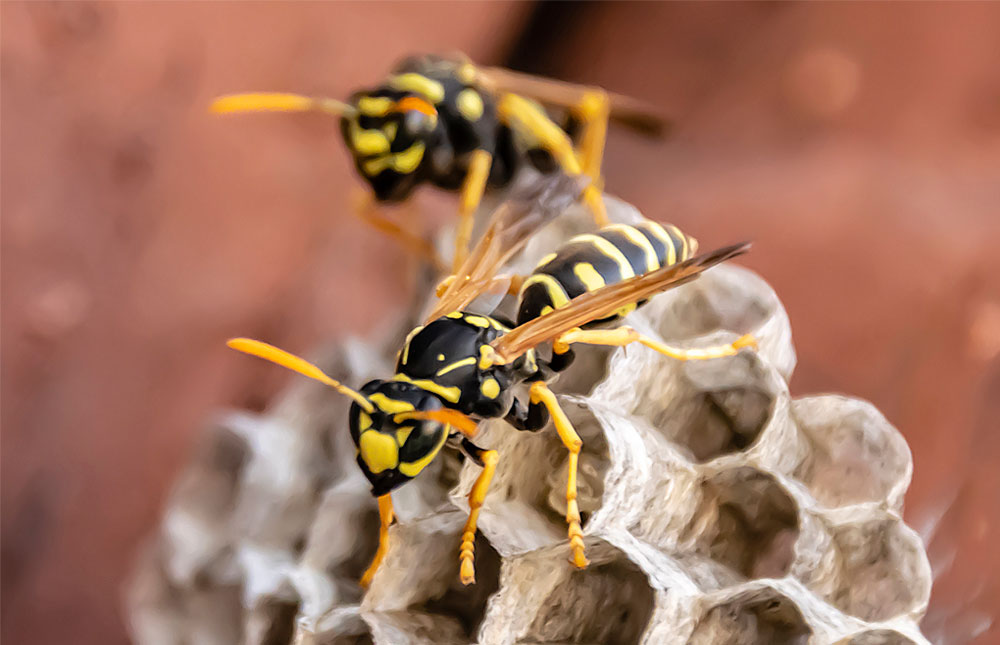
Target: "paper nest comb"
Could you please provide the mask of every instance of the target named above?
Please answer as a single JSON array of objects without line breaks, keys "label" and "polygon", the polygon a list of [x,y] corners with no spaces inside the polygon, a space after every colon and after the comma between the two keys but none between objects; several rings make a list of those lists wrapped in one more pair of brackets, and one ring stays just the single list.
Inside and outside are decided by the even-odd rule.
[{"label": "paper nest comb", "polygon": [[[393,493],[397,514],[388,557],[365,595],[356,583],[376,548],[378,515],[366,481],[357,469],[346,425],[347,400],[303,378],[266,414],[227,413],[212,426],[168,502],[160,529],[142,555],[128,589],[128,612],[134,640],[143,645],[248,643],[254,645],[375,643],[389,645],[456,643],[730,644],[833,643],[872,645],[927,643],[916,625],[927,607],[932,577],[922,542],[899,516],[913,466],[901,434],[869,403],[835,394],[791,399],[786,385],[795,364],[789,321],[776,295],[763,280],[743,268],[722,265],[687,285],[656,297],[628,317],[628,324],[667,342],[694,347],[728,342],[747,331],[757,336],[760,350],[714,361],[676,362],[643,347],[579,349],[577,361],[553,386],[584,442],[579,485],[590,568],[571,567],[563,516],[567,452],[550,426],[537,433],[518,432],[501,420],[483,423],[477,444],[500,451],[500,463],[483,507],[476,546],[477,584],[463,588],[458,579],[458,544],[477,467],[444,452],[417,480]],[[331,374],[353,385],[389,375],[401,335],[383,343],[345,342],[318,362]],[[559,243],[591,226],[588,213],[567,213],[531,240],[514,269],[524,272]],[[610,218],[628,222],[640,217],[630,206],[608,199]]]}]

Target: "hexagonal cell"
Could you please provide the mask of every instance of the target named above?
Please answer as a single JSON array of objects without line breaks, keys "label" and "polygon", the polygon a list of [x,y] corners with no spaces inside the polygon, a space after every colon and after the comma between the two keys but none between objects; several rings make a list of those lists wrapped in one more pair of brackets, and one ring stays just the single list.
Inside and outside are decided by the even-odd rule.
[{"label": "hexagonal cell", "polygon": [[544,598],[538,599],[538,612],[530,626],[517,642],[521,644],[540,644],[544,643],[628,645],[639,642],[646,628],[654,608],[654,593],[644,573],[621,552],[604,544],[588,544],[588,555],[592,562],[586,569],[573,571]]},{"label": "hexagonal cell", "polygon": [[877,629],[859,633],[854,635],[848,640],[842,641],[843,645],[917,645],[917,643],[908,637],[894,630],[888,629]]},{"label": "hexagonal cell", "polygon": [[803,398],[793,401],[791,409],[793,417],[814,448],[795,473],[796,478],[803,482],[819,502],[831,507],[867,502],[888,502],[889,507],[899,511],[912,471],[912,462],[909,448],[901,435],[871,403],[842,396],[829,395]]},{"label": "hexagonal cell", "polygon": [[787,574],[794,559],[794,550],[799,531],[798,510],[795,501],[773,476],[751,467],[741,467],[711,475],[702,483],[700,510],[692,521],[686,541],[693,542],[697,551],[730,568],[747,578],[778,578]]},{"label": "hexagonal cell", "polygon": [[812,631],[795,602],[775,589],[763,588],[743,592],[723,602],[710,606],[701,617],[688,641],[688,645],[806,645],[809,641]]},{"label": "hexagonal cell", "polygon": [[919,537],[897,517],[874,511],[869,518],[842,518],[829,529],[840,559],[838,586],[826,599],[844,613],[869,621],[884,621],[899,616],[915,617],[922,614],[926,608],[930,593],[931,581],[930,567]]},{"label": "hexagonal cell", "polygon": [[[501,554],[508,555],[525,552],[566,541],[565,500],[568,458],[569,454],[551,423],[536,433],[518,431],[502,420],[482,424],[476,444],[499,451],[500,459],[480,516],[479,527]],[[584,443],[578,466],[578,502],[585,527],[590,514],[600,507],[605,477],[609,464],[606,439],[598,421],[586,407],[560,396],[560,403]],[[463,471],[460,484],[452,493],[452,501],[459,509],[468,509],[466,495],[480,471],[478,466],[469,463]]]}]

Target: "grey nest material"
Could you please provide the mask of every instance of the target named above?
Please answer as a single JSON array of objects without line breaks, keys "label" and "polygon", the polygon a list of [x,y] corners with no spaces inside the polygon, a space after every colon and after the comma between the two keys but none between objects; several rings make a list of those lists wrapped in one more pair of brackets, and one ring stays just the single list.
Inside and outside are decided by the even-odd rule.
[{"label": "grey nest material", "polygon": [[[578,482],[590,568],[578,571],[570,564],[563,517],[567,454],[551,427],[537,433],[518,432],[501,420],[484,423],[476,443],[500,452],[500,462],[482,511],[476,547],[477,584],[463,588],[458,579],[459,533],[468,508],[466,496],[480,469],[449,452],[394,496],[398,519],[391,531],[391,550],[366,594],[356,584],[377,544],[377,512],[366,481],[357,470],[346,426],[348,400],[302,378],[264,415],[230,412],[212,425],[169,500],[159,529],[142,554],[128,591],[128,609],[134,641],[145,645],[250,643],[381,644],[479,643],[714,644],[838,643],[857,645],[927,643],[917,625],[927,606],[932,578],[921,540],[900,515],[913,464],[901,434],[869,403],[835,394],[792,399],[786,386],[795,364],[789,321],[776,295],[764,281],[748,270],[724,264],[691,283],[656,297],[628,317],[628,324],[665,342],[694,347],[730,342],[747,331],[758,337],[760,351],[709,361],[678,363],[643,347],[578,350],[578,360],[553,386],[584,442]],[[355,386],[390,373],[402,331],[383,342],[348,341],[323,354],[319,362],[330,374]],[[535,236],[513,268],[522,271],[564,239],[590,226],[587,213],[571,211]],[[631,207],[608,198],[610,217],[627,223],[640,216]]]}]

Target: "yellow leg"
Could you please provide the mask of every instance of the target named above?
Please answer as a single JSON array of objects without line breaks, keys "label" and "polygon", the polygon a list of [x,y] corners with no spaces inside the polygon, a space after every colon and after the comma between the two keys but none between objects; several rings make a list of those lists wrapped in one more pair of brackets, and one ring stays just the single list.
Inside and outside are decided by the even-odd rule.
[{"label": "yellow leg", "polygon": [[620,327],[612,330],[583,330],[576,328],[561,335],[553,344],[553,350],[557,353],[565,353],[573,343],[614,346],[623,346],[636,342],[640,343],[674,359],[685,361],[690,360],[706,360],[735,355],[743,347],[757,348],[757,343],[753,336],[748,333],[730,344],[706,348],[684,349],[666,345],[643,335],[631,327]]},{"label": "yellow leg", "polygon": [[471,236],[474,223],[474,215],[481,202],[489,175],[492,163],[492,156],[484,150],[476,150],[471,153],[472,157],[461,190],[459,209],[459,221],[456,233],[455,250],[452,267],[454,274],[458,272],[468,255]]},{"label": "yellow leg", "polygon": [[594,89],[586,91],[580,103],[574,110],[575,115],[583,122],[583,131],[579,148],[579,156],[584,174],[588,176],[599,185],[601,181],[601,167],[603,156],[610,112],[610,102],[607,94],[601,90]]},{"label": "yellow leg", "polygon": [[583,569],[589,564],[584,554],[584,546],[580,514],[577,501],[577,470],[579,454],[582,448],[582,441],[559,404],[554,394],[543,381],[537,381],[530,387],[530,401],[534,404],[541,402],[548,409],[560,438],[569,452],[568,473],[566,498],[567,502],[567,511],[566,518],[573,565]]},{"label": "yellow leg", "polygon": [[479,512],[482,505],[490,483],[495,471],[499,456],[497,452],[492,450],[486,450],[481,453],[480,457],[483,463],[483,469],[478,477],[471,490],[468,497],[470,510],[467,521],[463,529],[460,550],[460,579],[465,586],[475,582],[474,556],[474,542]]},{"label": "yellow leg", "polygon": [[[584,170],[568,135],[551,120],[537,104],[515,94],[503,94],[498,105],[498,112],[501,121],[516,130],[535,145],[549,152],[561,168],[569,175],[583,175]],[[608,221],[600,189],[592,184],[584,190],[584,200],[593,213],[596,224],[600,227],[607,225]]]},{"label": "yellow leg", "polygon": [[381,214],[378,207],[370,193],[358,191],[353,202],[354,212],[364,221],[382,233],[394,239],[415,254],[431,263],[440,271],[446,270],[446,265],[437,253],[432,244]]},{"label": "yellow leg", "polygon": [[380,516],[380,522],[379,541],[376,553],[370,565],[363,575],[360,581],[361,586],[367,588],[385,556],[388,546],[388,541],[389,527],[393,520],[393,510],[391,498],[391,494],[386,494],[378,497],[378,504]]}]

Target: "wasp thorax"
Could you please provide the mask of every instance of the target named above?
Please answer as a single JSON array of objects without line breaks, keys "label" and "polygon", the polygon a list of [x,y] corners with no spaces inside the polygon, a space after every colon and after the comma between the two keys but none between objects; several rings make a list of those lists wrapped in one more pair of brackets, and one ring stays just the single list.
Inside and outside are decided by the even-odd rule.
[{"label": "wasp thorax", "polygon": [[356,403],[351,406],[349,422],[351,436],[357,447],[357,462],[372,485],[374,495],[383,495],[400,486],[414,477],[434,459],[447,439],[449,427],[437,421],[405,418],[406,413],[438,410],[444,407],[439,398],[416,386],[405,382],[376,380],[368,383],[360,391],[372,404],[372,411],[368,412]]}]

